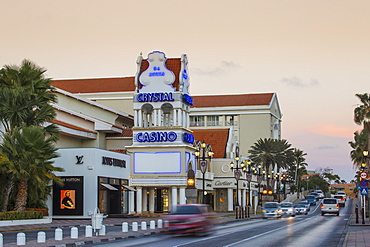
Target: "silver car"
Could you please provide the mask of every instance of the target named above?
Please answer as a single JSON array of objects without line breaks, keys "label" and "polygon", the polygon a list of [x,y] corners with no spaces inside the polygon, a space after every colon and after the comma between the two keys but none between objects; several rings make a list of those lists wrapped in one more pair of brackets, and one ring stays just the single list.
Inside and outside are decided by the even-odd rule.
[{"label": "silver car", "polygon": [[291,216],[295,217],[296,213],[296,211],[294,207],[294,204],[290,202],[282,202],[284,203],[280,203],[280,205],[283,215]]},{"label": "silver car", "polygon": [[266,202],[263,207],[262,210],[263,214],[263,218],[278,218],[282,217],[282,211],[280,207],[279,203],[275,202]]}]

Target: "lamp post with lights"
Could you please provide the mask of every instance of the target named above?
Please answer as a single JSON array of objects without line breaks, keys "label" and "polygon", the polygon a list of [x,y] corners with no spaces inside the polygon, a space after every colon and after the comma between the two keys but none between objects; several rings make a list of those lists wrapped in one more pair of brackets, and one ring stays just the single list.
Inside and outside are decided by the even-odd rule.
[{"label": "lamp post with lights", "polygon": [[232,170],[234,174],[234,176],[236,180],[236,202],[235,206],[236,214],[236,219],[240,218],[239,217],[239,186],[238,186],[240,178],[242,174],[242,171],[245,170],[245,166],[244,162],[241,162],[239,167],[240,156],[239,158],[239,146],[236,146],[235,155],[235,159],[234,157],[235,163],[232,160],[230,163],[230,167]]},{"label": "lamp post with lights", "polygon": [[250,186],[252,178],[252,170],[251,166],[252,162],[249,160],[246,161],[246,166],[244,170],[247,174],[246,173],[246,178],[248,183],[249,189],[248,201],[247,210],[247,217],[249,220],[250,216],[250,212],[251,202],[250,203],[251,195],[251,186]]},{"label": "lamp post with lights", "polygon": [[367,165],[369,157],[369,152],[366,148],[363,152],[363,159],[360,170],[360,186],[361,192],[360,190],[361,195],[362,207],[361,206],[362,218],[362,224],[365,224],[365,209],[366,195],[368,195],[368,174],[366,170],[367,170]]},{"label": "lamp post with lights", "polygon": [[205,174],[208,168],[208,164],[211,160],[213,155],[212,149],[210,144],[206,144],[205,142],[200,143],[199,141],[196,145],[197,146],[197,150],[195,152],[196,159],[200,169],[202,173],[202,204],[205,204]]}]

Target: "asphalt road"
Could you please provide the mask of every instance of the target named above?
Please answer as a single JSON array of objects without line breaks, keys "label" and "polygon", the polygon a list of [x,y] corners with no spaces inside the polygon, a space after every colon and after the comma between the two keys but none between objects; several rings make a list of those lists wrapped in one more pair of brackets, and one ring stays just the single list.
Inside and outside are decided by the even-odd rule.
[{"label": "asphalt road", "polygon": [[307,215],[299,215],[295,217],[285,217],[281,219],[255,219],[248,221],[230,223],[226,225],[216,226],[211,235],[203,237],[188,236],[178,235],[180,236],[159,235],[136,239],[128,239],[118,242],[110,242],[106,244],[96,244],[90,246],[113,247],[123,246],[160,247],[174,246],[179,247],[210,246],[215,247],[262,246],[266,247],[287,246],[313,247],[318,246],[333,247],[342,246],[348,227],[347,225],[351,210],[351,203],[347,202],[346,207],[340,209],[340,216],[332,215],[321,216],[320,209],[316,206],[311,206],[311,212]]}]

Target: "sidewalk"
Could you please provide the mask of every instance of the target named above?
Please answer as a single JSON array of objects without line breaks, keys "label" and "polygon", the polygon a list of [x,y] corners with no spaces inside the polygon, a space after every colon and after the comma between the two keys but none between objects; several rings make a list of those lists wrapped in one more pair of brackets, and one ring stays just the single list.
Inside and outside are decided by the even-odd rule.
[{"label": "sidewalk", "polygon": [[[35,246],[40,247],[53,247],[51,246],[59,247],[64,246],[69,247],[104,242],[127,239],[128,238],[136,238],[165,233],[166,229],[149,229],[149,226],[147,230],[143,230],[124,232],[111,232],[107,231],[105,236],[94,236],[90,237],[80,236],[76,239],[72,239],[69,237],[65,237],[60,241],[54,240],[54,235],[46,239],[46,243],[37,243],[37,241],[27,241],[27,234],[26,237],[26,246],[31,247]],[[72,220],[53,220],[52,223],[47,224],[31,225],[7,226],[3,227],[0,226],[0,233],[12,231],[13,232],[20,232],[30,230],[37,230],[41,231],[44,229],[52,229],[61,228],[66,235],[70,236],[70,227],[84,227],[91,224],[91,219]],[[163,217],[141,217],[137,218],[105,218],[103,222],[105,226],[122,226],[122,222],[126,222],[131,226],[133,222],[137,222],[140,229],[141,223],[144,220],[148,226],[151,220],[154,220],[157,225],[158,219],[163,219]],[[249,219],[237,219],[229,212],[225,212],[221,213],[215,213],[214,224],[223,224],[235,221],[243,221]],[[18,246],[15,239],[13,244],[4,244],[4,247],[9,247]],[[250,218],[262,217],[259,215],[250,214]]]},{"label": "sidewalk", "polygon": [[357,205],[361,206],[359,198],[355,198],[353,199],[352,200],[352,211],[348,222],[349,226],[353,226],[354,227],[358,226],[361,230],[352,231],[348,231],[345,238],[343,245],[345,247],[361,247],[370,246],[370,219],[368,218],[367,217],[364,221],[364,225],[362,222],[361,211],[358,216],[358,220],[356,220],[355,207]]}]

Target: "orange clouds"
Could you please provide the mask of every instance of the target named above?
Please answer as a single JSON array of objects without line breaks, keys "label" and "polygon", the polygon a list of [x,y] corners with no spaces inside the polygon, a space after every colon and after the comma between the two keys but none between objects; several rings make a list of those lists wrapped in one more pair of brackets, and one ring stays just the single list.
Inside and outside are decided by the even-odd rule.
[{"label": "orange clouds", "polygon": [[316,124],[318,125],[313,125],[308,127],[307,130],[308,132],[320,135],[333,137],[346,138],[352,139],[353,137],[353,133],[361,128],[359,127],[357,128],[345,126],[339,126],[331,124]]}]

